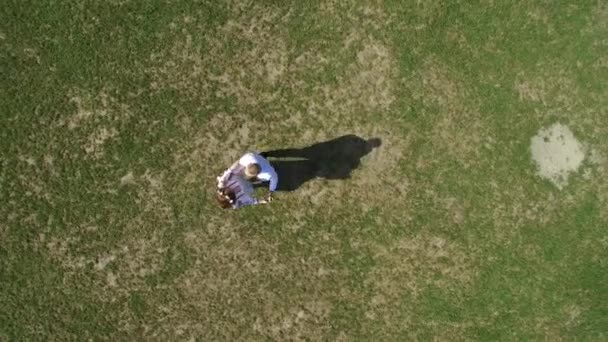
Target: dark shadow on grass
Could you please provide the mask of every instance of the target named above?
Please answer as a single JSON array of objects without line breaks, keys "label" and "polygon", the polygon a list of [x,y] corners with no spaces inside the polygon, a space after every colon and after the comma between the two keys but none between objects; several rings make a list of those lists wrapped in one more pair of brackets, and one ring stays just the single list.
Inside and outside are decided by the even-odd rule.
[{"label": "dark shadow on grass", "polygon": [[[364,139],[355,135],[346,135],[341,137],[302,148],[292,148],[262,152],[261,155],[268,159],[278,174],[278,191],[294,191],[307,181],[317,177],[332,180],[346,179],[350,177],[352,171],[360,166],[360,159],[382,144],[379,138]],[[296,159],[298,160],[281,160],[284,158]]]}]

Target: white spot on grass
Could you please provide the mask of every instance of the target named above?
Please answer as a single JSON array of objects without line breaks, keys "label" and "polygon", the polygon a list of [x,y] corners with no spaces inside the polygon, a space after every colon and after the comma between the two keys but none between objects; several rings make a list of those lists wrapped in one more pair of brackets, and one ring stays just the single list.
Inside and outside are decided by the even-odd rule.
[{"label": "white spot on grass", "polygon": [[121,185],[134,184],[135,182],[135,178],[133,174],[133,172],[129,171],[125,176],[121,177],[120,182]]},{"label": "white spot on grass", "polygon": [[45,155],[43,158],[44,164],[50,167],[52,167],[54,164],[54,159],[53,157],[49,155]]},{"label": "white spot on grass", "polygon": [[115,287],[117,284],[117,276],[112,272],[108,272],[106,276],[106,279],[108,286],[113,287]]},{"label": "white spot on grass", "polygon": [[84,122],[93,116],[94,113],[83,106],[83,100],[81,97],[75,96],[70,98],[70,102],[74,103],[77,107],[77,111],[68,121],[68,129],[72,130],[80,126]]},{"label": "white spot on grass", "polygon": [[36,166],[36,161],[33,157],[29,156],[19,156],[18,159],[23,162],[24,162],[30,166]]},{"label": "white spot on grass", "polygon": [[107,255],[109,256],[104,256],[99,258],[93,267],[97,270],[103,270],[108,264],[116,259],[117,258],[113,255]]},{"label": "white spot on grass", "polygon": [[560,190],[568,184],[568,177],[573,172],[577,172],[585,157],[585,151],[583,146],[574,136],[572,132],[567,126],[557,123],[550,127],[540,130],[531,140],[531,148],[532,158],[536,163],[538,167],[537,174],[542,177],[551,181]]}]

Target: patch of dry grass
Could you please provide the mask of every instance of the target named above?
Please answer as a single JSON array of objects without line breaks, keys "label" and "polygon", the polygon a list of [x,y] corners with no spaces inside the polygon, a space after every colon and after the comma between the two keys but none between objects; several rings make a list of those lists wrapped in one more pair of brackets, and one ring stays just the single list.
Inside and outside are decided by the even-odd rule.
[{"label": "patch of dry grass", "polygon": [[[472,255],[470,249],[439,236],[431,236],[425,233],[420,235],[404,237],[388,246],[380,245],[375,247],[374,259],[376,266],[369,273],[365,281],[373,290],[372,299],[368,302],[365,316],[367,325],[379,324],[384,327],[384,333],[411,332],[418,321],[416,310],[424,296],[424,292],[429,288],[438,288],[444,290],[457,288],[461,291],[466,291],[475,281],[477,274],[477,264],[476,255]],[[441,325],[441,332],[462,333],[468,323],[459,323],[449,324],[430,321],[425,321],[425,326]],[[394,322],[400,322],[399,326],[393,326]],[[410,303],[404,306],[404,302]]]}]

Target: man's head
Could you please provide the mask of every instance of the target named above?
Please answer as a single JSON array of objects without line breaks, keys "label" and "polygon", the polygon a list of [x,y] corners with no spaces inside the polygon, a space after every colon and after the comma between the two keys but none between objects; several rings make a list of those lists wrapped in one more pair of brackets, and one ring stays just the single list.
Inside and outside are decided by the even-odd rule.
[{"label": "man's head", "polygon": [[260,173],[261,169],[260,165],[256,163],[254,163],[247,165],[245,168],[244,173],[247,179],[251,180],[252,179],[256,179],[258,174]]},{"label": "man's head", "polygon": [[381,146],[381,139],[377,138],[371,138],[367,140],[367,144],[372,148],[375,148]]}]

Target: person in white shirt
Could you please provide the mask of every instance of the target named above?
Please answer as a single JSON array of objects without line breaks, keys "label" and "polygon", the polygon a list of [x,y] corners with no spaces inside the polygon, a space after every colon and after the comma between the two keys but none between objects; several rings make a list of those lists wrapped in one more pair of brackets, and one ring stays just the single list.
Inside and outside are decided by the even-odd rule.
[{"label": "person in white shirt", "polygon": [[272,198],[272,193],[276,190],[278,182],[278,176],[275,170],[266,159],[257,153],[249,152],[244,155],[228,169],[218,178],[218,188],[221,189],[225,188],[227,182],[231,175],[240,175],[246,178],[249,182],[254,183],[269,182],[268,194],[266,198],[269,202]]}]

